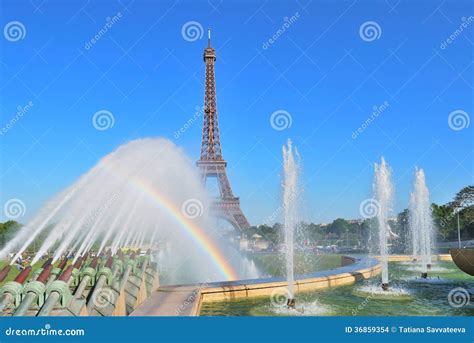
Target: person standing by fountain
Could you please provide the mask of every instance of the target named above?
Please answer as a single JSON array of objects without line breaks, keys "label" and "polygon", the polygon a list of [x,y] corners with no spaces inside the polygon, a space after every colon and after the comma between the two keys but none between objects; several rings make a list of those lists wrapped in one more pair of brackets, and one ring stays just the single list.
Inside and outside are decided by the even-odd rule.
[{"label": "person standing by fountain", "polygon": [[413,190],[410,196],[409,212],[410,218],[409,223],[412,236],[413,251],[417,252],[421,255],[422,269],[421,278],[427,278],[429,269],[431,269],[431,264],[433,232],[433,223],[429,198],[429,191],[426,185],[425,176],[423,169],[416,169]]},{"label": "person standing by fountain", "polygon": [[[298,183],[299,166],[293,154],[292,142],[289,138],[288,141],[287,146],[282,148],[283,154],[283,184],[282,182],[283,194],[284,226],[283,224],[286,250],[286,265],[288,292],[287,306],[291,308],[295,308],[294,289],[294,232],[297,222]],[[296,149],[294,154],[298,156]]]},{"label": "person standing by fountain", "polygon": [[374,197],[378,206],[377,220],[379,232],[379,242],[380,256],[382,267],[382,289],[387,291],[389,286],[388,263],[388,241],[390,230],[388,221],[389,215],[392,209],[393,195],[393,185],[391,179],[391,172],[383,157],[382,156],[380,164],[375,164],[375,172],[373,186]]}]

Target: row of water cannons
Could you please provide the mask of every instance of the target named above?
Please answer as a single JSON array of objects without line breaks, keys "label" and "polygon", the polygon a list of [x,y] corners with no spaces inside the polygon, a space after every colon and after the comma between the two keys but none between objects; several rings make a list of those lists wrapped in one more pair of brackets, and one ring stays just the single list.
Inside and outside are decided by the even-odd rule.
[{"label": "row of water cannons", "polygon": [[[74,263],[68,264],[69,260],[67,257],[62,258],[57,266],[53,266],[51,257],[45,261],[42,266],[33,273],[31,264],[25,268],[11,281],[5,282],[0,288],[0,315],[22,316],[27,315],[47,316],[54,315],[54,311],[68,309],[70,315],[94,315],[94,309],[104,301],[114,302],[120,294],[125,292],[125,287],[132,275],[139,280],[144,280],[150,263],[150,250],[143,256],[138,256],[132,250],[127,253],[120,251],[112,257],[110,250],[108,252],[94,257],[87,253],[77,259]],[[4,281],[12,270],[11,266],[7,265],[0,272],[0,284]],[[118,295],[107,299],[100,299],[105,288],[109,293]],[[138,288],[143,283],[138,282]],[[62,315],[68,315],[64,311]]]}]

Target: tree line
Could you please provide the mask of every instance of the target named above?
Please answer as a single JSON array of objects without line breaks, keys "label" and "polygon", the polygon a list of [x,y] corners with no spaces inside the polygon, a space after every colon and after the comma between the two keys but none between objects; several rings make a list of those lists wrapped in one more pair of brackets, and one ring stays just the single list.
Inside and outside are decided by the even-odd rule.
[{"label": "tree line", "polygon": [[[340,246],[362,246],[366,247],[372,232],[377,229],[377,223],[375,217],[363,220],[347,220],[343,218],[337,218],[331,224],[300,223],[296,229],[295,236],[298,245],[329,245],[336,244]],[[442,242],[455,241],[458,237],[458,213],[460,231],[462,240],[474,239],[474,186],[470,185],[460,190],[450,203],[439,205],[434,202],[431,206],[433,222],[435,229],[435,242]],[[410,230],[409,225],[409,210],[405,209],[389,222],[391,230],[397,237],[393,242],[392,251],[406,252],[409,245]],[[282,224],[276,222],[273,226],[265,225],[254,226],[243,232],[244,238],[251,239],[254,234],[259,234],[276,246],[284,241],[283,235]]]}]

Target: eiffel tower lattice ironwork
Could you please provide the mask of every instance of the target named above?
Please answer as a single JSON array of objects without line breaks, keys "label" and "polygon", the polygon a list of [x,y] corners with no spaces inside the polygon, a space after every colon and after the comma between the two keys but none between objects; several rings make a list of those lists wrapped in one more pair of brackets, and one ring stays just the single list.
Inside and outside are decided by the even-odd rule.
[{"label": "eiffel tower lattice ironwork", "polygon": [[234,228],[242,230],[250,226],[246,218],[241,209],[239,198],[234,196],[227,175],[226,170],[227,162],[223,159],[220,140],[218,121],[214,67],[216,56],[215,49],[211,46],[210,29],[208,35],[208,46],[204,49],[205,75],[205,86],[204,115],[202,135],[202,141],[200,157],[196,164],[200,172],[204,187],[208,179],[215,176],[219,190],[219,195],[212,200],[210,211],[212,216],[221,218],[231,223]]}]

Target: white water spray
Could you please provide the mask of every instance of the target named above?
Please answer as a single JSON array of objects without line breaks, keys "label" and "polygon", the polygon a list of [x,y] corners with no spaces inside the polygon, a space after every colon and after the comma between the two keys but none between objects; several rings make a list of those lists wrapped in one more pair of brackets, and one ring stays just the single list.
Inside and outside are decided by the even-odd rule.
[{"label": "white water spray", "polygon": [[415,257],[419,255],[421,256],[422,268],[422,275],[426,277],[428,270],[431,266],[432,262],[431,258],[432,254],[433,228],[433,223],[429,198],[429,191],[426,185],[425,176],[423,169],[416,169],[413,190],[410,196],[410,202],[409,207],[410,219],[409,223],[412,239],[412,250]]},{"label": "white water spray", "polygon": [[[210,248],[203,247],[197,238],[198,234],[210,237],[209,223],[206,216],[209,200],[202,187],[200,178],[193,164],[176,145],[165,139],[140,139],[123,145],[102,159],[74,184],[53,199],[0,252],[0,257],[12,252],[18,252],[15,259],[42,233],[48,234],[31,263],[37,262],[46,253],[53,248],[55,261],[74,249],[77,258],[98,244],[100,251],[110,246],[114,252],[123,247],[149,245],[151,240],[166,240],[174,250],[169,252],[170,260],[166,262],[172,272],[174,280],[181,282],[180,277],[185,276],[187,282],[199,282],[203,280],[218,281],[226,279],[222,269],[208,267],[218,263],[202,251]],[[184,213],[189,210],[183,205],[191,199],[199,209],[197,217],[194,213]],[[238,266],[240,256],[236,256],[230,263]],[[217,247],[217,239],[211,239]],[[193,232],[198,226],[200,233]]]},{"label": "white water spray", "polygon": [[285,245],[286,249],[286,266],[288,290],[288,299],[294,299],[294,233],[297,223],[298,210],[297,208],[299,188],[298,187],[298,179],[299,167],[298,163],[295,159],[294,153],[298,157],[297,151],[293,152],[292,143],[289,139],[287,147],[283,146],[283,167],[284,175],[282,187],[283,187],[283,198],[284,220]]},{"label": "white water spray", "polygon": [[388,269],[388,241],[390,230],[388,220],[392,209],[393,195],[393,185],[391,179],[391,171],[383,157],[382,156],[380,164],[375,164],[375,172],[373,186],[374,197],[377,202],[379,208],[378,209],[377,217],[379,232],[379,245],[382,268],[382,287],[388,287],[389,280]]}]

